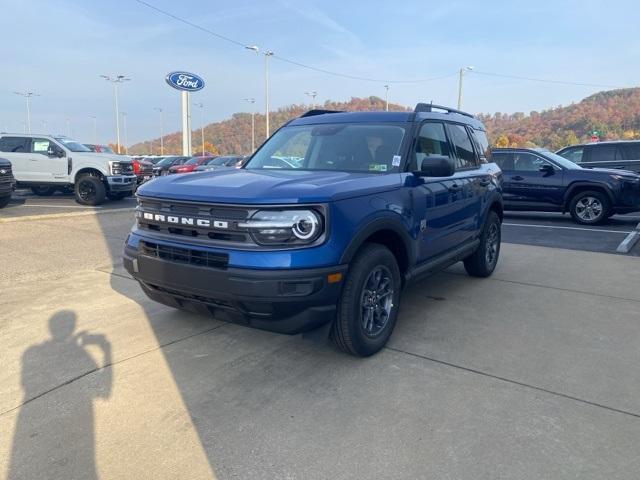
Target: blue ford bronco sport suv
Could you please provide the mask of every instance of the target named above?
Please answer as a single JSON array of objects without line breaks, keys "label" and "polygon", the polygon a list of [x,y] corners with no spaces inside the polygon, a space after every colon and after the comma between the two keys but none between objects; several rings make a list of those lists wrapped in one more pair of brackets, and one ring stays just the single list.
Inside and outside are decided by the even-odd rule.
[{"label": "blue ford bronco sport suv", "polygon": [[151,299],[172,306],[267,330],[291,334],[313,331],[330,336],[342,350],[358,356],[372,355],[385,345],[396,323],[402,288],[409,282],[463,260],[468,274],[484,278],[493,272],[499,257],[503,206],[500,169],[491,162],[484,126],[469,114],[434,105],[418,104],[414,112],[340,112],[313,110],[285,124],[258,149],[243,168],[163,177],[144,184],[138,191],[137,221],[125,243],[124,265]]}]

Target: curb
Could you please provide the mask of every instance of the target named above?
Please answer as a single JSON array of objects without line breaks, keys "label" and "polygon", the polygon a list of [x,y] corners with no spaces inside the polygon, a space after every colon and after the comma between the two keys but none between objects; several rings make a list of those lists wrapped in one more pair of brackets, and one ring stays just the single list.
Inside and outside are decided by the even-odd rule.
[{"label": "curb", "polygon": [[0,218],[0,224],[5,223],[11,223],[27,221],[45,220],[54,219],[86,216],[121,213],[124,212],[131,213],[134,209],[112,209],[110,210],[95,210],[79,212],[71,212],[55,214],[46,214],[14,217]]},{"label": "curb", "polygon": [[616,250],[619,253],[629,253],[630,251],[636,244],[640,239],[640,223],[638,223],[633,232],[629,233],[625,239],[619,245]]}]

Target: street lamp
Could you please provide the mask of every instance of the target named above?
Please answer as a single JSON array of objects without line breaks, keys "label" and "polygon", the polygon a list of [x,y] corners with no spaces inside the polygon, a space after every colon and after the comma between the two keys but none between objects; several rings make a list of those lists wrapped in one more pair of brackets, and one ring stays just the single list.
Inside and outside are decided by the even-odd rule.
[{"label": "street lamp", "polygon": [[119,122],[118,99],[118,84],[122,83],[126,81],[130,81],[130,79],[124,75],[116,75],[112,76],[104,75],[100,75],[100,77],[113,84],[114,94],[115,115],[116,125],[117,146],[118,154],[121,154],[120,147],[120,137]]},{"label": "street lamp", "polygon": [[385,86],[384,84],[385,92],[385,111],[388,111],[389,109],[388,96],[389,89],[389,85],[387,83]]},{"label": "street lamp", "polygon": [[126,111],[121,113],[123,121],[124,137],[124,142],[125,154],[128,155],[128,140],[127,123],[126,118],[127,120],[127,115]]},{"label": "street lamp", "polygon": [[[266,137],[268,138],[270,133],[269,118],[269,57],[274,55],[274,52],[270,50],[265,50],[267,51],[262,52],[265,57],[265,109]],[[246,45],[245,48],[256,52],[256,54],[260,53],[259,47],[255,45]]]},{"label": "street lamp", "polygon": [[254,103],[255,105],[255,98],[245,98],[244,100],[251,104],[252,104],[251,111],[251,152],[253,153],[255,150],[255,110],[253,106]]},{"label": "street lamp", "polygon": [[40,96],[40,94],[38,94],[32,91],[27,91],[23,92],[14,92],[14,94],[22,96],[26,98],[26,127],[24,128],[28,128],[28,133],[31,133],[30,107],[30,101],[31,97],[36,96]]},{"label": "street lamp", "polygon": [[203,157],[205,155],[204,134],[204,129],[203,110],[204,104],[200,102],[201,103],[195,103],[192,105],[199,107],[201,112],[201,135],[202,153]]},{"label": "street lamp", "polygon": [[317,92],[315,91],[308,91],[303,93],[306,93],[304,94],[312,98],[311,109],[315,108],[315,97],[317,96]]},{"label": "street lamp", "polygon": [[98,145],[97,132],[97,117],[94,115],[89,115],[89,118],[93,119],[93,128],[94,144]]},{"label": "street lamp", "polygon": [[461,109],[462,102],[463,82],[463,78],[465,71],[471,71],[475,68],[472,66],[466,66],[459,69],[459,83],[458,96],[458,100],[457,109]]},{"label": "street lamp", "polygon": [[163,134],[163,109],[159,107],[154,107],[154,110],[159,112],[160,116],[160,156],[164,156]]}]

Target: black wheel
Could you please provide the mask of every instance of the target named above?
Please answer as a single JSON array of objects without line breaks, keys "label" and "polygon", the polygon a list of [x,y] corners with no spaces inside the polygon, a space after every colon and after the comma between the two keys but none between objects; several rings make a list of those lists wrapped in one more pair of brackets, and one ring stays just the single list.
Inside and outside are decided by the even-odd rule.
[{"label": "black wheel", "polygon": [[488,215],[480,237],[480,243],[475,252],[464,260],[464,265],[465,269],[469,275],[482,278],[490,276],[493,272],[497,264],[499,257],[501,241],[501,224],[500,219],[496,212],[490,211]]},{"label": "black wheel", "polygon": [[369,356],[379,351],[388,341],[396,322],[400,300],[401,284],[401,274],[394,255],[384,246],[377,244],[367,244],[359,252],[351,263],[342,291],[338,306],[338,310],[331,334],[333,340],[341,350],[356,356]]},{"label": "black wheel", "polygon": [[3,208],[7,206],[10,201],[11,197],[11,195],[6,195],[8,196],[4,196],[0,197],[0,208]]},{"label": "black wheel", "polygon": [[33,186],[35,187],[31,187],[31,190],[35,195],[40,196],[50,196],[54,194],[57,188],[53,187],[41,186]]},{"label": "black wheel", "polygon": [[569,210],[572,217],[577,223],[585,225],[592,225],[600,223],[608,218],[608,214],[610,211],[610,202],[606,195],[598,191],[584,191],[576,194],[571,200]]},{"label": "black wheel", "polygon": [[91,175],[84,175],[78,179],[75,185],[75,193],[76,201],[81,204],[93,206],[102,204],[105,200],[106,194],[105,186],[99,177]]},{"label": "black wheel", "polygon": [[114,193],[108,192],[106,195],[110,200],[115,201],[119,201],[124,199],[125,198],[131,194],[128,192],[120,192]]}]

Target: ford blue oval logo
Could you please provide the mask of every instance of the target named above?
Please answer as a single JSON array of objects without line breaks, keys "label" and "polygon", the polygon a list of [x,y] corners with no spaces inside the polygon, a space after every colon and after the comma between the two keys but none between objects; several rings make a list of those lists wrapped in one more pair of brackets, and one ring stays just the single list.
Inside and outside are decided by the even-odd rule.
[{"label": "ford blue oval logo", "polygon": [[176,89],[192,92],[200,90],[204,87],[204,80],[200,77],[191,73],[178,71],[169,73],[166,77],[166,82],[172,87]]}]

